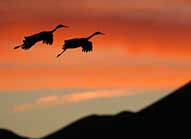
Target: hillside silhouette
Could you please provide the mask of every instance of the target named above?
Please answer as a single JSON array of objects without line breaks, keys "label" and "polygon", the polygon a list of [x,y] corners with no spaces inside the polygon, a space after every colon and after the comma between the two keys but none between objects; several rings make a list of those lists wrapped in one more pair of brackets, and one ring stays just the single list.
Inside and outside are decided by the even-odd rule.
[{"label": "hillside silhouette", "polygon": [[[160,100],[136,113],[124,111],[115,115],[91,115],[81,119],[57,131],[42,138],[43,139],[59,139],[80,138],[127,138],[134,137],[132,138],[139,137],[150,137],[154,138],[159,137],[163,138],[170,137],[174,137],[174,136],[182,138],[190,135],[191,117],[191,81],[185,85],[177,90],[168,95],[164,97]],[[6,138],[9,139],[17,139],[15,138]]]},{"label": "hillside silhouette", "polygon": [[173,92],[169,95],[163,98],[157,102],[142,110],[136,113],[126,112],[122,112],[116,115],[107,115],[103,116],[95,115],[89,116],[77,121],[62,129],[58,131],[43,138],[44,139],[52,139],[73,138],[75,137],[80,138],[106,138],[110,137],[115,138],[125,138],[142,136],[145,137],[152,137],[152,134],[163,137],[167,135],[171,136],[172,135],[180,135],[184,133],[187,135],[189,134],[188,130],[190,126],[191,100],[191,81],[179,89]]},{"label": "hillside silhouette", "polygon": [[9,130],[4,129],[0,129],[0,139],[30,139],[26,137],[22,137],[16,134]]}]

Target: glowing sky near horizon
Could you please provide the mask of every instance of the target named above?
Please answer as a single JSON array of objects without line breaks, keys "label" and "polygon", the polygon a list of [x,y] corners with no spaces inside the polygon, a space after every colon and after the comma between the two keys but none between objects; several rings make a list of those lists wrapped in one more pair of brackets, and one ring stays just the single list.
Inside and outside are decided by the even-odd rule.
[{"label": "glowing sky near horizon", "polygon": [[[0,35],[0,40],[1,44],[0,49],[0,103],[0,128],[8,128],[27,136],[38,137],[53,131],[83,116],[93,113],[115,113],[124,110],[130,110],[137,111],[162,96],[168,91],[172,90],[188,82],[191,78],[191,6],[191,2],[187,0],[93,0],[59,0],[55,1],[51,0],[8,0],[4,1],[0,1],[0,26],[1,30]],[[58,30],[54,35],[54,44],[49,46],[39,43],[27,51],[21,50],[13,50],[13,47],[22,43],[23,37],[45,30],[50,30],[60,23],[71,27]],[[55,57],[61,50],[62,45],[65,39],[87,36],[96,31],[102,31],[107,35],[93,37],[94,49],[93,53],[82,53],[81,49],[69,50],[58,59]],[[31,128],[26,126],[31,123]],[[106,105],[101,108],[101,104]],[[49,117],[45,117],[48,113]]]}]

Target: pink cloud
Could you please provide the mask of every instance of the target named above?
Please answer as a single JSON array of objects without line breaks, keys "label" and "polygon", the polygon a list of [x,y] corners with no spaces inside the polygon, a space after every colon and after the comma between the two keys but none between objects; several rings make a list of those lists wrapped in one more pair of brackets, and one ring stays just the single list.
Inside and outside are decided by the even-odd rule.
[{"label": "pink cloud", "polygon": [[46,97],[41,97],[38,99],[37,99],[36,103],[38,104],[42,104],[53,103],[59,101],[59,96],[44,96]]},{"label": "pink cloud", "polygon": [[115,89],[113,90],[109,90],[93,91],[77,93],[62,95],[64,96],[44,96],[36,99],[30,102],[17,105],[12,108],[12,111],[15,112],[20,112],[32,110],[37,109],[45,108],[53,106],[61,105],[65,104],[74,103],[91,100],[96,99],[106,98],[110,98],[124,96],[135,94],[133,93],[128,91],[128,89]]},{"label": "pink cloud", "polygon": [[108,91],[108,90],[106,91],[102,91],[88,92],[73,94],[63,96],[63,100],[67,101],[65,102],[69,102],[71,103],[85,101],[94,99],[105,98],[109,98],[123,96],[128,95],[130,94],[127,89],[124,89],[120,90],[116,90]]},{"label": "pink cloud", "polygon": [[34,103],[25,103],[23,104],[17,105],[11,110],[14,112],[20,112],[28,110],[36,108],[34,107],[36,106],[32,104]]}]

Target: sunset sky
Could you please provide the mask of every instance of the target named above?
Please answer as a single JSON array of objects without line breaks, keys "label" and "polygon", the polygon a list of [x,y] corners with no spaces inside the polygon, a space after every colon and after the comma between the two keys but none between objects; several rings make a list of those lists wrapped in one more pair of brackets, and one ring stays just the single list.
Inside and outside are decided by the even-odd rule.
[{"label": "sunset sky", "polygon": [[[0,43],[0,108],[0,128],[10,129],[21,135],[32,137],[41,137],[58,129],[80,118],[89,114],[114,114],[124,110],[137,111],[141,109],[184,84],[191,80],[191,1],[187,0],[83,0],[1,0],[0,3]],[[57,24],[63,24],[71,27],[61,29],[54,33],[54,43],[51,47],[40,42],[27,51],[20,49],[14,50],[13,48],[22,43],[23,37],[31,35],[39,32],[53,29]],[[82,53],[80,48],[66,51],[61,57],[57,59],[56,55],[61,52],[63,43],[65,39],[88,36],[96,31],[100,31],[106,33],[92,39],[94,47],[92,53]]]}]

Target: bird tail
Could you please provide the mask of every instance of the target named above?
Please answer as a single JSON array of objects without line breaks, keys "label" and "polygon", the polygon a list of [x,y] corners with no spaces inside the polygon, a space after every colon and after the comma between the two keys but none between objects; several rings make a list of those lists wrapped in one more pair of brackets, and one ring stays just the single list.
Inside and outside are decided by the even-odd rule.
[{"label": "bird tail", "polygon": [[17,49],[23,46],[24,45],[21,45],[14,47],[14,49]]},{"label": "bird tail", "polygon": [[65,51],[64,49],[62,52],[57,55],[57,58],[61,56]]}]

